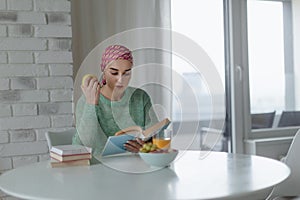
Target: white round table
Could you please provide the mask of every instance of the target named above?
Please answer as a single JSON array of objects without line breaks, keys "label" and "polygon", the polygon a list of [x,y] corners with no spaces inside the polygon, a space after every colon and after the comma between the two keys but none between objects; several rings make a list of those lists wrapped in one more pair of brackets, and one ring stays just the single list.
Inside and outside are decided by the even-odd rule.
[{"label": "white round table", "polygon": [[[141,199],[145,200],[152,199],[162,200],[167,199],[217,199],[246,197],[262,190],[269,189],[283,181],[289,176],[290,172],[289,168],[281,162],[263,157],[215,152],[208,153],[206,157],[200,156],[200,151],[189,151],[180,153],[177,158],[171,166],[161,169],[153,168],[146,165],[137,155],[125,156],[117,156],[103,159],[104,164],[99,164],[85,167],[51,168],[48,161],[34,164],[18,168],[7,172],[0,176],[0,189],[7,194],[21,198],[37,200],[47,200],[52,199],[59,200],[106,199],[104,200],[126,199]],[[144,172],[148,170],[153,172]]]}]

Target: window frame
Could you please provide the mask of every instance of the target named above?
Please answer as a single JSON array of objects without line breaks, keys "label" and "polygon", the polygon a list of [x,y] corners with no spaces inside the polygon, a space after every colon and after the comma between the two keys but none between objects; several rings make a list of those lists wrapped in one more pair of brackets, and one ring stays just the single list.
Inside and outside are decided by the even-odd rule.
[{"label": "window frame", "polygon": [[[250,139],[268,138],[288,136],[293,136],[300,127],[269,128],[271,129],[251,129],[251,119],[250,98],[249,75],[248,49],[247,32],[247,0],[224,0],[225,25],[226,29],[225,36],[225,41],[228,46],[226,51],[226,68],[230,73],[226,75],[230,84],[229,88],[231,101],[230,102],[232,141],[232,151],[235,153],[244,153],[245,145],[244,141]],[[284,46],[285,72],[293,70],[293,39],[287,35],[293,31],[292,22],[292,12],[291,0],[267,0],[270,1],[276,1],[283,2],[284,20]],[[294,80],[286,79],[286,90],[288,96],[295,91],[289,86],[294,84]],[[294,102],[286,101],[289,107],[293,109],[295,105],[295,99],[293,95]],[[286,23],[288,21],[291,23]]]}]

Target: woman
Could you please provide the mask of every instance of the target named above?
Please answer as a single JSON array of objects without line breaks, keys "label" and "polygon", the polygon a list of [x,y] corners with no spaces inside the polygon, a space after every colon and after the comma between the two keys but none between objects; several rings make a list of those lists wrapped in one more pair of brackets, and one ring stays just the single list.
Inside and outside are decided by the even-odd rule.
[{"label": "woman", "polygon": [[[120,130],[132,126],[139,126],[143,128],[146,128],[157,122],[156,114],[150,109],[152,105],[151,100],[147,93],[143,90],[131,87],[128,86],[130,80],[133,63],[133,59],[131,51],[126,47],[119,45],[113,45],[106,48],[102,56],[102,61],[101,65],[102,77],[100,83],[98,81],[95,77],[90,77],[86,78],[82,86],[83,95],[78,101],[76,109],[76,126],[77,132],[73,139],[73,144],[82,144],[93,148],[93,154],[96,155],[102,151],[108,137],[113,135]],[[137,153],[144,142],[140,139],[128,141],[124,147],[129,151]]]}]

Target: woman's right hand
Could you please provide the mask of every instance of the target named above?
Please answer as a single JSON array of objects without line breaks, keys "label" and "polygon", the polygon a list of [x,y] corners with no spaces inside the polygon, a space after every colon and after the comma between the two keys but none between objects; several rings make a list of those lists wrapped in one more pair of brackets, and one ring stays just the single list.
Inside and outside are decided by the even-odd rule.
[{"label": "woman's right hand", "polygon": [[86,78],[81,88],[86,98],[86,102],[89,104],[96,105],[98,105],[98,103],[100,95],[100,85],[97,79],[97,78],[90,76]]}]

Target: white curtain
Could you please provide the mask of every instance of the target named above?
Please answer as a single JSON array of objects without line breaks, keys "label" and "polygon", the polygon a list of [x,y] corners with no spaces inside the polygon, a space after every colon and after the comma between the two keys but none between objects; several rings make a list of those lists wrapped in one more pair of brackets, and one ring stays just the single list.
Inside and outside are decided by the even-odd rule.
[{"label": "white curtain", "polygon": [[171,117],[171,108],[172,104],[171,99],[172,90],[171,67],[171,34],[168,30],[171,26],[171,15],[170,0],[71,0],[72,11],[72,24],[73,40],[72,44],[74,65],[74,75],[75,79],[74,92],[74,102],[76,103],[81,94],[80,86],[82,76],[87,73],[91,73],[101,75],[99,66],[101,59],[101,55],[106,46],[113,44],[122,44],[133,50],[134,64],[132,80],[130,85],[141,88],[147,91],[150,95],[160,118],[167,117]]}]

